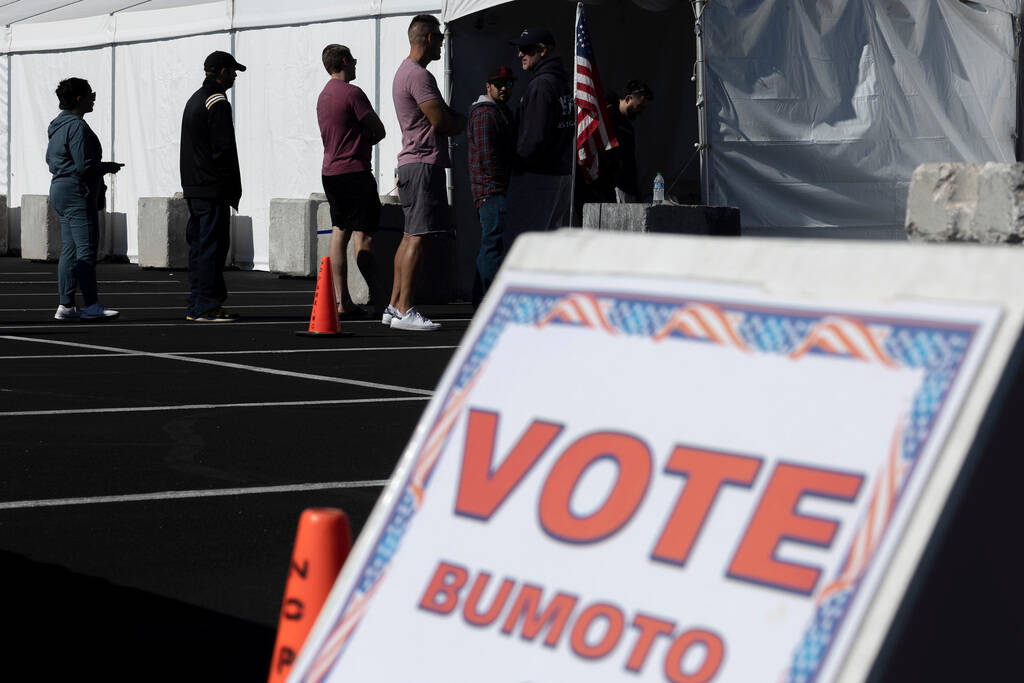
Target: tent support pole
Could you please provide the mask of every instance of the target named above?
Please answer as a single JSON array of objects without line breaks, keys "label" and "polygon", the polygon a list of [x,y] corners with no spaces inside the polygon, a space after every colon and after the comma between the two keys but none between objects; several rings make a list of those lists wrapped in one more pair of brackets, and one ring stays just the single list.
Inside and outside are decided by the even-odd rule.
[{"label": "tent support pole", "polygon": [[[111,118],[110,141],[110,149],[109,153],[111,161],[116,161],[116,72],[117,56],[116,43],[111,42],[111,69],[110,100]],[[117,174],[113,174],[110,179],[111,188],[111,198],[106,210],[109,213],[113,212],[116,206],[117,188]]]},{"label": "tent support pole", "polygon": [[698,141],[697,146],[700,156],[701,194],[701,202],[706,205],[710,202],[710,155],[709,151],[706,100],[706,75],[704,45],[704,13],[709,0],[690,0],[695,17],[696,55],[696,62],[694,72],[694,79],[696,83],[696,101],[698,125]]},{"label": "tent support pole", "polygon": [[[444,44],[445,86],[447,103],[450,108],[452,103],[453,83],[452,36],[450,28],[446,23],[444,33]],[[449,165],[446,172],[447,197],[451,216],[454,217],[454,194],[452,161],[455,157],[456,144],[453,136],[448,136]]]},{"label": "tent support pole", "polygon": [[1024,127],[1024,111],[1020,93],[1024,92],[1024,41],[1022,41],[1022,31],[1024,31],[1024,16],[1018,15],[1012,18],[1014,28],[1015,50],[1016,84],[1017,88],[1016,101],[1016,116],[1014,136],[1014,143],[1015,161],[1019,162],[1024,161],[1024,141],[1022,141],[1022,127]]},{"label": "tent support pole", "polygon": [[[575,192],[577,167],[579,160],[578,152],[579,150],[579,140],[578,129],[573,128],[573,150],[571,162],[569,218],[568,219],[570,228],[576,227],[575,222]],[[574,47],[574,58],[572,91],[571,95],[573,107],[573,112],[572,121],[578,121],[578,114],[576,102],[576,66],[575,68],[576,53]],[[573,35],[576,36],[576,30],[579,24],[579,17],[583,4],[582,0],[577,5],[573,27]]]},{"label": "tent support pole", "polygon": [[[381,17],[377,16],[374,20],[375,28],[375,43],[374,47],[375,59],[374,71],[375,75],[374,98],[374,111],[379,117],[381,101]],[[377,182],[378,190],[378,194],[381,194],[383,178],[381,176],[381,158],[380,145],[373,145],[374,163],[374,171]],[[390,194],[392,190],[388,190],[385,194]]]},{"label": "tent support pole", "polygon": [[[6,225],[0,226],[2,230],[8,231],[8,239],[10,235],[10,211],[13,200],[12,189],[12,94],[13,71],[12,56],[9,51],[5,56],[6,64],[6,82],[7,92],[6,115],[7,133],[6,156],[7,161],[6,170],[6,188],[8,216]],[[8,251],[14,249],[8,240]],[[20,254],[20,243],[18,246]]]}]

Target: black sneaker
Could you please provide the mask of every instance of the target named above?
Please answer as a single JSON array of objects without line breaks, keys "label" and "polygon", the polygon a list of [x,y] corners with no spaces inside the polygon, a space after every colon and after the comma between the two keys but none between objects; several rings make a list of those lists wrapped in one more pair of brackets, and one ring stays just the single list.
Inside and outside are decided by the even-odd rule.
[{"label": "black sneaker", "polygon": [[199,322],[231,322],[235,321],[240,317],[235,313],[230,313],[219,307],[198,315],[187,315],[186,318],[188,321]]}]

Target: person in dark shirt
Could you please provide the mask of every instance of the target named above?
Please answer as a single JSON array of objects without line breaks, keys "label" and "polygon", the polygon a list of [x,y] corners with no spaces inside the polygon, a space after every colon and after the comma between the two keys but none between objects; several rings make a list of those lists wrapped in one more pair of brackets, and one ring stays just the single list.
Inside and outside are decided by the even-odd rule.
[{"label": "person in dark shirt", "polygon": [[348,285],[347,248],[351,237],[356,265],[369,288],[369,304],[374,304],[377,297],[375,291],[376,271],[372,248],[373,237],[378,228],[381,208],[376,181],[372,171],[372,147],[383,139],[386,133],[383,125],[364,92],[351,82],[356,78],[357,60],[346,45],[330,44],[322,50],[322,61],[330,77],[319,96],[316,109],[324,150],[321,172],[333,226],[329,250],[331,268],[336,292],[339,318],[358,319],[370,317],[352,301]]},{"label": "person in dark shirt", "polygon": [[186,319],[197,322],[229,322],[237,319],[237,314],[227,312],[221,307],[228,295],[223,270],[230,243],[230,208],[237,210],[242,191],[231,106],[225,93],[234,83],[238,72],[247,70],[231,54],[215,50],[204,61],[205,79],[202,86],[187,101],[183,114],[180,153],[181,182],[189,213],[186,236],[189,247],[189,276],[190,290]]},{"label": "person in dark shirt", "polygon": [[509,189],[508,206],[510,231],[514,236],[530,230],[551,230],[565,223],[569,209],[575,128],[574,105],[569,85],[569,78],[560,59],[555,53],[555,40],[550,30],[542,27],[526,28],[511,44],[515,46],[524,71],[532,74],[516,113],[517,134],[516,172]]},{"label": "person in dark shirt", "polygon": [[654,98],[653,90],[641,80],[631,80],[626,85],[622,96],[611,93],[606,96],[608,121],[618,140],[618,147],[598,152],[598,178],[590,184],[586,182],[584,174],[577,173],[575,188],[575,214],[582,218],[582,208],[584,203],[632,203],[640,200],[636,159],[636,139],[633,123],[647,108]]},{"label": "person in dark shirt", "polygon": [[[98,211],[104,207],[104,191],[103,175],[118,172],[123,164],[101,161],[102,151],[101,143],[84,119],[85,113],[93,112],[96,96],[87,80],[73,77],[61,81],[56,90],[61,112],[49,125],[46,159],[52,178],[49,195],[51,203],[60,218],[62,246],[58,268],[59,305],[54,316],[55,320],[112,320],[118,317],[118,311],[104,308],[98,301],[96,274],[96,261],[99,238]],[[81,288],[84,306],[80,311],[75,305],[75,294]]]},{"label": "person in dark shirt", "polygon": [[440,325],[423,316],[415,307],[416,273],[428,241],[449,231],[449,209],[446,186],[446,168],[450,167],[448,138],[460,134],[466,126],[465,117],[454,111],[445,103],[434,76],[426,68],[428,64],[441,58],[444,36],[437,18],[432,15],[416,15],[411,22],[408,31],[410,54],[397,68],[392,85],[392,97],[402,136],[402,149],[397,158],[397,185],[404,216],[403,236],[395,255],[392,295],[381,321],[393,329],[411,331],[430,331],[439,329]]},{"label": "person in dark shirt", "polygon": [[515,79],[510,69],[502,65],[490,73],[484,85],[485,91],[471,107],[467,128],[470,186],[481,224],[481,242],[476,262],[477,268],[473,294],[473,306],[477,307],[494,279],[504,254],[504,235],[507,212],[506,200],[516,146],[515,126],[512,113],[507,104]]}]

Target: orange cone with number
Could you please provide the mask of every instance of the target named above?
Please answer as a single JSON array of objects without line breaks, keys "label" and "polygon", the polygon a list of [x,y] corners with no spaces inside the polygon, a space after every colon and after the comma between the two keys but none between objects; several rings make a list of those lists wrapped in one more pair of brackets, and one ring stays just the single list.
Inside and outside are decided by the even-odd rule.
[{"label": "orange cone with number", "polygon": [[321,260],[318,278],[308,330],[295,332],[301,336],[345,336],[349,333],[342,333],[340,329],[337,310],[337,303],[331,270],[329,257],[324,256]]},{"label": "orange cone with number", "polygon": [[284,683],[288,676],[302,646],[340,571],[352,545],[350,525],[344,511],[332,508],[309,508],[304,511],[300,518],[280,616],[268,683]]}]

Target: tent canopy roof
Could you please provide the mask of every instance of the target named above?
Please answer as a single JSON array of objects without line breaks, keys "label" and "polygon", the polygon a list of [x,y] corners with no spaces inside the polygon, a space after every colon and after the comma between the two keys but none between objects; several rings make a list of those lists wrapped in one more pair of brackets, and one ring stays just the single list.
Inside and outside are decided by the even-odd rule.
[{"label": "tent canopy roof", "polygon": [[0,52],[25,52],[69,49],[145,40],[156,40],[203,33],[281,25],[291,25],[365,17],[427,13],[440,14],[444,21],[450,21],[509,0],[322,0],[301,0],[291,3],[282,3],[278,0],[0,0]]}]

